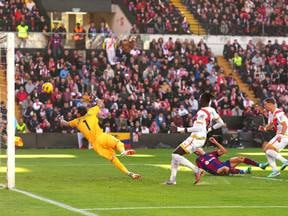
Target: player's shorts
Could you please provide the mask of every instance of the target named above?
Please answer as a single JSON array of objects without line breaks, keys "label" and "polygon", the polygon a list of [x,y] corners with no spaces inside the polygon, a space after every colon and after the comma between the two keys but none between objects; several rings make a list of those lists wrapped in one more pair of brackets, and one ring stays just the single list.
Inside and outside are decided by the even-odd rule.
[{"label": "player's shorts", "polygon": [[117,147],[117,145],[124,145],[120,140],[111,135],[106,133],[103,133],[99,135],[93,143],[93,149],[101,156],[109,160],[113,160],[115,157],[115,151],[114,151]]},{"label": "player's shorts", "polygon": [[223,166],[221,167],[225,166],[231,168],[231,165],[230,160],[228,160],[222,163]]},{"label": "player's shorts", "polygon": [[186,153],[190,154],[194,152],[195,150],[204,146],[206,139],[206,133],[204,132],[194,132],[196,133],[191,133],[191,135],[179,145],[185,150]]},{"label": "player's shorts", "polygon": [[270,140],[268,144],[271,144],[279,151],[283,150],[288,144],[288,136],[284,135],[285,136],[281,135],[279,136],[283,136],[282,137],[280,142],[277,141],[277,137],[280,135],[278,134],[276,135]]}]

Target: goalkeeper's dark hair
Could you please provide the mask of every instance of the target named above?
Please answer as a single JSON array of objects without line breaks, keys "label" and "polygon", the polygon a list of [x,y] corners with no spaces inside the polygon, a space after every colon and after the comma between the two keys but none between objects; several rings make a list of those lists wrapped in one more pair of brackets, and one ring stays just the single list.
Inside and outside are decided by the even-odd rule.
[{"label": "goalkeeper's dark hair", "polygon": [[204,92],[204,93],[200,95],[199,102],[200,107],[205,107],[209,106],[210,101],[215,97],[210,93]]},{"label": "goalkeeper's dark hair", "polygon": [[274,104],[275,106],[276,102],[274,98],[266,98],[264,101],[264,102]]},{"label": "goalkeeper's dark hair", "polygon": [[82,116],[86,115],[87,111],[87,107],[83,106],[79,106],[78,108],[77,106],[77,112],[78,112],[80,116]]}]

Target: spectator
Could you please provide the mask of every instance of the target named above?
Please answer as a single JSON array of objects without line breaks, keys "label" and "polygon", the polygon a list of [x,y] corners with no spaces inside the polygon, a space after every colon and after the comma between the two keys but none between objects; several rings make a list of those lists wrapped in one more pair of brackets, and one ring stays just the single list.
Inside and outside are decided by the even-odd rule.
[{"label": "spectator", "polygon": [[16,132],[19,133],[23,134],[27,132],[27,127],[22,118],[20,118],[18,123],[16,125]]},{"label": "spectator", "polygon": [[29,30],[28,24],[27,26],[23,20],[22,19],[21,24],[18,25],[17,28],[19,43],[18,47],[19,46],[21,48],[25,48],[26,46],[26,42],[28,38],[28,28]]},{"label": "spectator", "polygon": [[88,30],[88,35],[90,47],[91,49],[94,42],[96,39],[97,33],[96,35],[97,31],[95,25],[95,24],[96,23],[92,22],[91,21],[90,26]]},{"label": "spectator", "polygon": [[232,110],[232,116],[236,116],[241,117],[243,114],[243,112],[237,104]]},{"label": "spectator", "polygon": [[115,46],[116,40],[115,36],[110,36],[112,37],[108,37],[104,40],[105,48],[106,46],[106,51],[109,63],[112,65],[115,65],[116,64],[115,59],[116,55]]},{"label": "spectator", "polygon": [[62,40],[61,35],[57,34],[59,33],[54,33],[51,37],[49,42],[48,45],[48,49],[49,47],[52,51],[52,57],[53,55],[54,59],[56,59],[60,58],[62,55],[62,48],[63,50],[62,44]]},{"label": "spectator", "polygon": [[85,49],[85,32],[84,28],[79,24],[81,23],[76,23],[76,27],[74,29],[74,34],[75,48],[78,49]]}]

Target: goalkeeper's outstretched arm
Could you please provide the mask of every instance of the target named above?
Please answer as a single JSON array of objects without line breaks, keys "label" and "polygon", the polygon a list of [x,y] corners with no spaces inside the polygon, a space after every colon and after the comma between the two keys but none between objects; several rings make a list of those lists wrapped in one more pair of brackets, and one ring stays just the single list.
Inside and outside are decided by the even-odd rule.
[{"label": "goalkeeper's outstretched arm", "polygon": [[60,125],[62,127],[66,127],[70,126],[68,121],[64,120],[64,117],[62,116],[59,117]]}]

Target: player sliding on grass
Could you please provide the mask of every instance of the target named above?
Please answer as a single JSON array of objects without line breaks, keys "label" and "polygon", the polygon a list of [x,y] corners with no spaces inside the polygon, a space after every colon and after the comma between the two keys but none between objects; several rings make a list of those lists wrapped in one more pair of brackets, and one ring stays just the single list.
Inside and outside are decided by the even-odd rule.
[{"label": "player sliding on grass", "polygon": [[77,108],[77,118],[71,121],[67,122],[61,117],[60,121],[62,126],[76,127],[92,145],[94,150],[101,156],[112,162],[114,166],[133,179],[139,179],[141,176],[138,174],[128,171],[126,167],[119,161],[115,154],[115,150],[119,151],[122,156],[134,154],[136,152],[133,150],[125,150],[124,145],[120,140],[109,134],[103,132],[99,125],[98,121],[98,117],[103,119],[103,115],[102,111],[104,107],[102,100],[97,100],[97,105],[87,110],[87,108],[82,106]]},{"label": "player sliding on grass", "polygon": [[196,163],[198,167],[213,175],[219,175],[240,174],[250,174],[251,172],[251,168],[250,166],[245,170],[240,170],[235,167],[242,163],[254,166],[264,169],[265,165],[245,157],[234,157],[224,162],[220,161],[219,158],[222,155],[227,153],[227,150],[213,137],[212,136],[209,140],[211,143],[215,145],[218,149],[214,151],[206,153],[203,149],[199,148],[194,153],[198,156],[196,160]]},{"label": "player sliding on grass", "polygon": [[269,115],[268,124],[265,126],[260,126],[258,130],[263,131],[271,130],[274,128],[276,132],[276,134],[268,143],[264,148],[264,151],[266,155],[268,161],[269,162],[265,165],[268,166],[268,163],[272,168],[272,172],[267,176],[270,177],[275,177],[279,175],[280,175],[280,173],[277,168],[276,161],[275,162],[276,159],[282,162],[281,170],[284,170],[288,165],[288,160],[278,153],[285,148],[288,144],[288,119],[284,112],[281,109],[277,108],[277,104],[273,98],[269,98],[264,101],[264,107],[268,112],[269,110]]},{"label": "player sliding on grass", "polygon": [[[165,184],[172,185],[176,184],[176,177],[179,165],[183,165],[191,169],[195,174],[195,180],[194,184],[199,182],[201,175],[203,171],[196,166],[183,156],[186,154],[190,154],[195,151],[195,150],[204,146],[208,132],[212,131],[211,130],[220,128],[225,125],[223,121],[218,114],[214,108],[210,107],[211,102],[213,97],[210,93],[203,93],[200,97],[199,102],[201,109],[196,113],[195,120],[192,127],[188,128],[177,128],[177,132],[182,132],[186,131],[192,134],[185,140],[174,150],[172,154],[171,167],[171,172],[170,179]],[[212,125],[213,120],[217,124]]]}]

